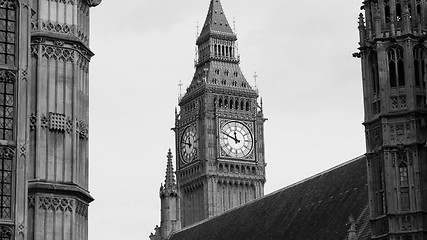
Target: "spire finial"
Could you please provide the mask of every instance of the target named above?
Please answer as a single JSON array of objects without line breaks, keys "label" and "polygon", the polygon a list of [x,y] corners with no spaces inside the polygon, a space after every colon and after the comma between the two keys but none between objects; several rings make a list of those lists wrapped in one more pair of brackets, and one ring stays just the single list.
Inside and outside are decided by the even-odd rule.
[{"label": "spire finial", "polygon": [[179,102],[182,98],[182,87],[183,85],[181,80],[180,80],[178,85],[179,87],[179,95],[178,100]]},{"label": "spire finial", "polygon": [[253,78],[254,76],[254,80],[255,84],[254,87],[256,91],[257,92],[258,92],[257,81],[258,76],[256,71],[255,70],[254,74]]},{"label": "spire finial", "polygon": [[234,16],[233,19],[233,30],[235,34],[237,34],[236,27],[236,21]]},{"label": "spire finial", "polygon": [[176,190],[176,186],[174,172],[172,160],[173,156],[171,150],[172,149],[169,149],[167,155],[167,164],[165,180],[164,189],[167,191],[172,191]]}]

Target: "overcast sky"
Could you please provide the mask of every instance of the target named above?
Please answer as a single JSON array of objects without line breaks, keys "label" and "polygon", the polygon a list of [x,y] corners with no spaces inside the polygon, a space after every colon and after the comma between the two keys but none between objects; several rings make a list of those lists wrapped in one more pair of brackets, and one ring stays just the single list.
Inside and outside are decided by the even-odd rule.
[{"label": "overcast sky", "polygon": [[[125,239],[129,240],[146,239],[160,221],[160,210],[159,187],[165,176],[167,149],[175,150],[174,133],[170,130],[174,125],[174,109],[177,105],[179,80],[187,87],[194,73],[194,55],[197,22],[202,26],[206,16],[210,0],[124,0],[118,1],[104,0],[100,6],[91,9],[91,48],[95,53],[90,66],[90,191],[95,200],[89,207],[89,240]],[[358,39],[357,19],[360,12],[361,1],[326,0],[322,1],[304,0],[293,1],[283,0],[256,1],[252,0],[221,0],[224,10],[231,25],[235,17],[241,60],[241,69],[252,86],[254,71],[258,74],[258,85],[264,104],[264,114],[269,120],[265,123],[266,175],[265,193],[267,194],[359,156],[365,153],[362,86],[360,60],[352,57],[352,53],[357,51]]]}]

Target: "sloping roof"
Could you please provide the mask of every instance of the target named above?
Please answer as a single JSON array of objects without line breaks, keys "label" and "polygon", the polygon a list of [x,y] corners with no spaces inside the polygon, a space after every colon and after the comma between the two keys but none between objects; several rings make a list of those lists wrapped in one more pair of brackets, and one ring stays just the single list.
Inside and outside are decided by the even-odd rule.
[{"label": "sloping roof", "polygon": [[234,34],[228,22],[222,7],[220,0],[211,0],[207,16],[203,27],[200,36],[202,36],[211,32],[213,32],[233,35]]},{"label": "sloping roof", "polygon": [[198,224],[180,231],[171,236],[170,240],[240,240],[275,240],[279,239],[300,240],[343,240],[347,239],[349,227],[348,222],[350,214],[355,218],[358,240],[369,239],[370,233],[366,166],[364,157],[360,157],[288,187],[284,188],[266,196],[212,218],[206,220]]}]

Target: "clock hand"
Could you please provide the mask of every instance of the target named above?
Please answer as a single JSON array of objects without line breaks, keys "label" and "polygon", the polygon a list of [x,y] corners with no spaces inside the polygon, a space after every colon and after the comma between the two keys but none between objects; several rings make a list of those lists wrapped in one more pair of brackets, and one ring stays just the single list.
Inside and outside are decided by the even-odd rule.
[{"label": "clock hand", "polygon": [[240,142],[237,138],[230,135],[226,132],[224,131],[222,131],[224,134],[232,139],[237,143]]},{"label": "clock hand", "polygon": [[187,145],[190,147],[191,147],[191,144],[184,141],[184,142],[181,143]]},{"label": "clock hand", "polygon": [[234,139],[236,144],[241,142],[240,141],[240,140],[237,139],[236,133],[234,130]]}]

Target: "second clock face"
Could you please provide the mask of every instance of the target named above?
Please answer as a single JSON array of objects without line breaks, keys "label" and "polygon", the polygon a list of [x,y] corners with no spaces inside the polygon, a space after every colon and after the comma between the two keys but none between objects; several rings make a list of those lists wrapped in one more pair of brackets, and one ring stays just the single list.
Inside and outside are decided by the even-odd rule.
[{"label": "second clock face", "polygon": [[222,149],[228,157],[238,158],[242,158],[247,156],[251,153],[253,146],[253,138],[252,134],[250,130],[244,123],[237,121],[230,121],[223,125],[220,130],[220,145]]},{"label": "second clock face", "polygon": [[184,131],[181,138],[181,144],[180,142],[181,152],[181,158],[183,163],[189,163],[195,160],[197,157],[198,142],[196,136],[196,131],[194,127],[192,126],[188,126]]}]

